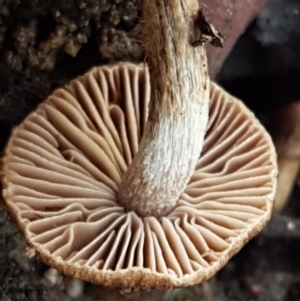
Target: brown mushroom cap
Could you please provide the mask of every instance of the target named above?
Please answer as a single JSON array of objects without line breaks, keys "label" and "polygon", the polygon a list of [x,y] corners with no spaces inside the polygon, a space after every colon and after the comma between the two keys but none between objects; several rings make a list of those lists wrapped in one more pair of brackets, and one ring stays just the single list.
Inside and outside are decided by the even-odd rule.
[{"label": "brown mushroom cap", "polygon": [[117,203],[117,190],[123,174],[137,151],[147,118],[147,108],[150,94],[148,68],[127,63],[91,69],[89,73],[73,81],[65,87],[57,90],[14,130],[7,146],[4,161],[4,196],[8,206],[30,243],[44,261],[66,274],[99,284],[127,288],[155,288],[193,285],[213,276],[246,242],[260,231],[269,219],[276,186],[276,161],[275,152],[269,136],[253,115],[242,103],[225,92],[215,84],[211,85],[210,117],[203,151],[190,182],[171,213],[161,218],[147,217],[141,218],[134,212],[128,212]]}]

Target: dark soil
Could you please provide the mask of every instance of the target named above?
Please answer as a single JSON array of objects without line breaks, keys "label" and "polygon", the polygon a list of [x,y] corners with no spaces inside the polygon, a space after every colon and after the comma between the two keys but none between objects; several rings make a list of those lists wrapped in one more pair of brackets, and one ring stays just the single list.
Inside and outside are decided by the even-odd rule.
[{"label": "dark soil", "polygon": [[[27,114],[31,111],[56,87],[84,72],[94,65],[123,60],[142,61],[142,51],[137,39],[137,19],[138,13],[134,1],[80,0],[41,1],[37,0],[0,0],[0,155],[3,150],[14,125],[19,124]],[[283,212],[274,215],[266,229],[254,239],[238,254],[211,280],[199,286],[166,292],[155,291],[151,292],[136,292],[128,296],[122,296],[116,291],[106,289],[64,277],[41,262],[35,257],[30,258],[26,242],[7,212],[3,201],[0,200],[0,301],[49,301],[140,300],[195,301],[199,300],[212,301],[296,301],[300,299],[300,187],[296,185],[291,198]],[[269,0],[267,6],[250,26],[232,51],[218,77],[219,83],[232,93],[240,98],[251,108],[264,124],[268,124],[271,114],[281,105],[300,98],[300,0]]]}]

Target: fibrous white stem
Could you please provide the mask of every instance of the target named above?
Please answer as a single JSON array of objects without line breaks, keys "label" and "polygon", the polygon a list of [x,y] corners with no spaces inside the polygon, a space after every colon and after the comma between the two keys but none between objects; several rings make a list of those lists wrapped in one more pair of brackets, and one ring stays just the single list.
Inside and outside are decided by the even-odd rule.
[{"label": "fibrous white stem", "polygon": [[143,217],[151,215],[159,217],[164,215],[171,211],[189,181],[201,152],[208,119],[209,81],[205,51],[203,47],[194,48],[191,44],[194,22],[193,18],[199,8],[197,0],[155,0],[153,1],[142,1],[141,5],[143,18],[141,22],[143,41],[150,74],[151,94],[148,120],[139,151],[125,174],[119,190],[119,203],[129,210],[133,210]]}]

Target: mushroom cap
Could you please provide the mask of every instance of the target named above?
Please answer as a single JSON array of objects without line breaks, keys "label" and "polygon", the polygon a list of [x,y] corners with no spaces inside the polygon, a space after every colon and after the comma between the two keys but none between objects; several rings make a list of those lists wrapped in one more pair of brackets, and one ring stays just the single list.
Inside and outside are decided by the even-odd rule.
[{"label": "mushroom cap", "polygon": [[210,116],[204,147],[191,180],[172,211],[167,215],[158,219],[152,216],[141,218],[134,212],[128,212],[117,203],[117,191],[121,178],[138,149],[147,118],[150,87],[147,66],[126,63],[95,68],[83,76],[72,81],[66,86],[57,90],[19,125],[13,131],[5,152],[4,163],[4,197],[8,207],[31,245],[43,261],[68,275],[99,284],[127,289],[140,288],[167,288],[197,284],[213,276],[245,243],[259,232],[269,220],[276,187],[276,159],[274,147],[269,136],[251,112],[238,100],[228,94],[215,84],[211,84]]}]

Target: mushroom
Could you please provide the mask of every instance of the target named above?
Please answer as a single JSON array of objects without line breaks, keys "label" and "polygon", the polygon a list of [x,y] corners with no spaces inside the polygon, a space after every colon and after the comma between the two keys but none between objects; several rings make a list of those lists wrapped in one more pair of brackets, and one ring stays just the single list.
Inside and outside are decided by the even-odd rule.
[{"label": "mushroom", "polygon": [[197,284],[213,276],[246,242],[260,231],[269,219],[276,186],[276,160],[274,148],[269,136],[250,111],[239,101],[208,80],[204,46],[194,48],[190,43],[194,21],[192,16],[197,15],[198,1],[141,1],[142,14],[150,16],[147,22],[141,22],[148,65],[137,65],[126,63],[98,67],[57,90],[19,125],[13,131],[5,151],[4,164],[4,197],[7,205],[30,244],[44,261],[65,274],[98,284],[126,289],[143,288],[168,288]]},{"label": "mushroom", "polygon": [[300,101],[295,101],[278,109],[273,115],[271,119],[270,131],[273,138],[277,153],[278,153],[278,171],[279,169],[277,190],[275,198],[274,211],[278,212],[282,210],[287,203],[298,174],[300,165],[300,126],[299,122],[300,116]]}]

